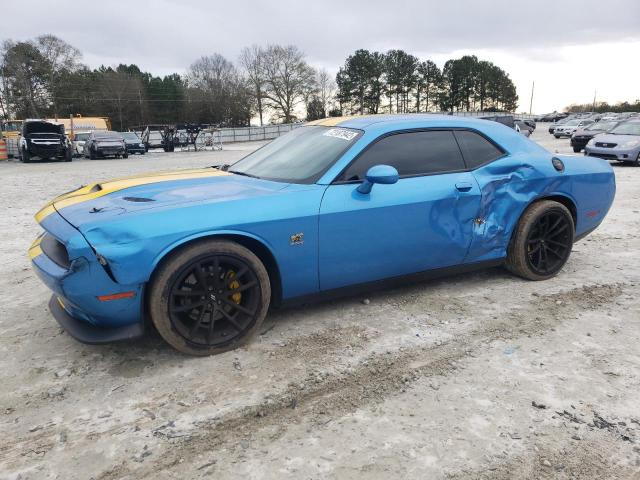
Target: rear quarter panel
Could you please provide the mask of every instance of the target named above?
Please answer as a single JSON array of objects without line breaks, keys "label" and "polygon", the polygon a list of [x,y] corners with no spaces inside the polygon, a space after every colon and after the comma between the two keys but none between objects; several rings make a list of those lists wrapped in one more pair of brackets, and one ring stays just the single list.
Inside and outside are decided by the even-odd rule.
[{"label": "rear quarter panel", "polygon": [[[512,235],[523,212],[532,202],[549,197],[563,197],[569,199],[575,205],[576,237],[580,237],[597,227],[607,214],[615,196],[615,179],[613,170],[607,162],[594,157],[562,155],[554,155],[541,149],[515,153],[475,170],[474,174],[482,193],[481,207],[479,217],[483,221],[475,223],[474,238],[466,261],[480,261],[505,257]],[[561,159],[565,166],[564,172],[558,172],[553,166],[551,161],[554,156]]]}]

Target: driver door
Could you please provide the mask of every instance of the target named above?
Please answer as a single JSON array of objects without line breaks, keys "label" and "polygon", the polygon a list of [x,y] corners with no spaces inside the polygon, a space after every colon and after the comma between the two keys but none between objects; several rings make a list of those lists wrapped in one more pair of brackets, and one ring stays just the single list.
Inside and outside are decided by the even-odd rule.
[{"label": "driver door", "polygon": [[[393,134],[378,139],[364,151],[326,191],[321,204],[319,222],[319,263],[320,291],[455,265],[463,262],[472,240],[474,223],[480,208],[480,190],[472,174],[465,171],[465,163],[451,130],[428,130]],[[357,187],[370,167],[379,164],[393,165],[400,174],[399,182],[389,185],[375,184],[369,194],[358,193]]]}]

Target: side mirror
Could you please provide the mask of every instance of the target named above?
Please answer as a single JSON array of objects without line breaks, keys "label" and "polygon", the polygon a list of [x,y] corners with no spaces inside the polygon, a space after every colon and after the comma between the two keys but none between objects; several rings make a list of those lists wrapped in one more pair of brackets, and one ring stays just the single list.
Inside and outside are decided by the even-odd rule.
[{"label": "side mirror", "polygon": [[394,167],[387,165],[377,165],[372,167],[367,171],[366,178],[363,183],[358,186],[357,191],[363,194],[369,194],[374,184],[393,184],[397,182],[399,178],[398,172]]}]

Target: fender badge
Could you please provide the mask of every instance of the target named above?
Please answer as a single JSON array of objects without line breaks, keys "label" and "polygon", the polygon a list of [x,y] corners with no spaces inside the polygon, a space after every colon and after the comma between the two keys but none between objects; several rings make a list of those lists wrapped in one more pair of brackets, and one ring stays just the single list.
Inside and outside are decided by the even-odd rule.
[{"label": "fender badge", "polygon": [[290,236],[290,245],[293,246],[302,245],[304,242],[303,235],[305,234],[301,233],[297,233]]}]

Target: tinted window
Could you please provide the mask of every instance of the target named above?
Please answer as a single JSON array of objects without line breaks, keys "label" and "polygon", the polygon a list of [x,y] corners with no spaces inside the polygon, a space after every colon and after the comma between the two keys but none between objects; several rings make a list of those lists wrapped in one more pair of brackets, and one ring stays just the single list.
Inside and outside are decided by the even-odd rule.
[{"label": "tinted window", "polygon": [[451,131],[425,131],[396,134],[385,137],[371,145],[345,172],[341,177],[341,180],[361,180],[365,178],[367,170],[373,166],[381,164],[391,165],[396,168],[401,176],[419,175],[442,172],[461,170],[465,168],[460,150]]},{"label": "tinted window", "polygon": [[472,169],[492,161],[502,156],[505,153],[482,136],[474,132],[461,130],[454,133],[462,150],[467,167]]}]

